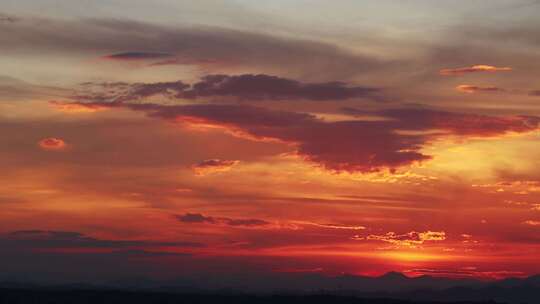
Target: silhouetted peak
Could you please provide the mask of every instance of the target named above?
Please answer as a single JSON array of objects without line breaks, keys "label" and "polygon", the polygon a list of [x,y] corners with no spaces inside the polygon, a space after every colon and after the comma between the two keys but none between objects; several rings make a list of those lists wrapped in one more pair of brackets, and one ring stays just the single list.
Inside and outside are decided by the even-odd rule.
[{"label": "silhouetted peak", "polygon": [[391,271],[381,276],[380,278],[385,279],[409,279],[407,276],[399,272],[397,272]]}]

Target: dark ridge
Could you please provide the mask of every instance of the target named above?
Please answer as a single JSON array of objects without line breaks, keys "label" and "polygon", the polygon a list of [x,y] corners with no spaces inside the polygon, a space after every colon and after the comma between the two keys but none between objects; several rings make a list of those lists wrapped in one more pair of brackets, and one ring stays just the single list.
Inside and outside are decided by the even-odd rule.
[{"label": "dark ridge", "polygon": [[[113,290],[45,290],[23,289],[0,289],[0,303],[19,304],[88,304],[92,303],[109,304],[125,303],[134,304],[199,304],[214,303],[263,304],[293,304],[303,303],[316,304],[320,303],[337,304],[439,304],[443,302],[425,301],[416,302],[408,300],[388,299],[372,299],[348,296],[324,295],[272,295],[264,296],[229,294],[185,294],[158,292],[119,291]],[[500,304],[493,301],[484,301],[478,302],[460,301],[451,304]]]}]

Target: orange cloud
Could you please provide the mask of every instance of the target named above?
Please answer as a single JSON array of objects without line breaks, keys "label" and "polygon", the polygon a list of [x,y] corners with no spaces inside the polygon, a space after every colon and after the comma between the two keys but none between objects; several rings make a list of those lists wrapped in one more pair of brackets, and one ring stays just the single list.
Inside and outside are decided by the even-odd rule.
[{"label": "orange cloud", "polygon": [[389,232],[383,235],[370,235],[364,238],[357,236],[353,237],[353,239],[360,240],[373,240],[385,242],[393,244],[393,245],[409,247],[415,247],[428,241],[444,241],[446,238],[446,233],[443,231],[432,231],[420,232],[413,231],[403,234],[397,234],[394,232]]},{"label": "orange cloud", "polygon": [[470,73],[487,72],[492,72],[490,73],[505,71],[510,71],[513,69],[509,67],[498,67],[487,65],[472,65],[474,66],[452,69],[444,69],[440,70],[439,74],[443,76],[459,76]]},{"label": "orange cloud", "polygon": [[464,93],[468,93],[473,94],[471,93],[492,92],[504,92],[505,90],[501,88],[493,86],[482,86],[468,85],[464,84],[462,85],[458,85],[455,90],[457,90]]},{"label": "orange cloud", "polygon": [[45,138],[39,141],[38,145],[44,150],[57,151],[65,149],[67,145],[64,140],[58,138],[54,138],[52,137],[50,138]]},{"label": "orange cloud", "polygon": [[540,226],[540,221],[530,220],[528,220],[524,222],[524,224],[532,226]]},{"label": "orange cloud", "polygon": [[69,113],[91,113],[108,109],[109,108],[98,104],[82,103],[64,103],[56,101],[50,101],[49,104],[56,109],[62,112]]},{"label": "orange cloud", "polygon": [[237,165],[241,161],[235,160],[228,160],[212,159],[208,159],[193,165],[192,167],[191,167],[195,174],[199,176],[203,176],[211,174],[229,171],[233,166]]}]

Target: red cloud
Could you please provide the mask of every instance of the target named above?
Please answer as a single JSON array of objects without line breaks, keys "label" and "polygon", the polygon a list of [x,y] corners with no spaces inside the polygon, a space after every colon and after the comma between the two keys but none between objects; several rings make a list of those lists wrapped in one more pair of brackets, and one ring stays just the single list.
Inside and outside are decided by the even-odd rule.
[{"label": "red cloud", "polygon": [[437,110],[425,109],[392,109],[380,111],[370,112],[363,111],[352,108],[345,108],[342,110],[351,115],[359,115],[372,114],[393,120],[386,123],[394,125],[394,129],[413,131],[437,130],[441,132],[438,136],[445,135],[443,134],[471,137],[491,137],[505,134],[510,132],[519,133],[524,133],[533,131],[538,129],[540,122],[540,117],[532,116],[491,116],[476,114],[450,112]]},{"label": "red cloud", "polygon": [[[533,116],[520,116],[500,117],[420,109],[397,109],[381,111],[364,111],[350,108],[343,111],[351,115],[363,115],[368,114],[388,118],[383,120],[369,120],[325,121],[310,114],[295,112],[274,110],[246,105],[205,104],[168,106],[156,104],[101,103],[113,107],[126,107],[136,111],[143,111],[150,117],[165,119],[179,123],[204,128],[219,128],[234,136],[250,140],[270,140],[295,146],[299,155],[329,170],[353,172],[372,172],[387,169],[393,170],[399,167],[421,162],[433,158],[421,152],[422,148],[434,140],[445,136],[476,137],[490,137],[502,135],[512,132],[523,133],[537,130],[540,118]],[[206,166],[203,162],[200,167],[221,168],[219,162],[210,161]],[[420,131],[418,132],[398,132],[400,131]]]},{"label": "red cloud", "polygon": [[440,70],[439,74],[445,76],[458,76],[470,73],[487,72],[491,72],[491,73],[503,71],[510,71],[513,69],[509,67],[498,67],[487,65],[473,65],[475,66],[452,69],[444,69]]},{"label": "red cloud", "polygon": [[58,138],[54,138],[50,137],[52,138],[47,138],[40,140],[38,144],[41,148],[45,150],[56,151],[62,150],[66,148],[67,146],[64,140]]},{"label": "red cloud", "polygon": [[466,93],[491,92],[504,92],[505,90],[501,88],[493,86],[483,86],[467,85],[463,84],[465,85],[458,85],[456,88],[458,91]]}]

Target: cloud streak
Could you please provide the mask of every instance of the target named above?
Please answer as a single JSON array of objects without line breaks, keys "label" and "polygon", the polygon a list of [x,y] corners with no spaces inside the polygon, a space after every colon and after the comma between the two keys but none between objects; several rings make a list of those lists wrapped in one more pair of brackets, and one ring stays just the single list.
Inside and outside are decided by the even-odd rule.
[{"label": "cloud streak", "polygon": [[439,74],[443,76],[460,76],[472,73],[488,73],[503,72],[512,71],[512,68],[508,67],[498,67],[487,65],[472,65],[474,66],[452,69],[443,69],[439,71]]},{"label": "cloud streak", "polygon": [[289,101],[302,100],[327,101],[336,100],[344,100],[356,98],[377,98],[378,89],[358,86],[350,86],[342,82],[304,83],[286,78],[263,74],[244,74],[240,75],[205,75],[201,80],[190,85],[181,81],[171,82],[145,83],[137,83],[129,84],[121,82],[117,83],[86,83],[83,90],[74,97],[84,101],[118,102],[131,102],[154,96],[163,96],[169,98],[193,100],[211,98],[227,99],[231,98],[248,101],[269,100],[285,100]]},{"label": "cloud streak", "polygon": [[354,237],[354,239],[359,240],[370,240],[386,242],[394,245],[408,247],[415,247],[429,241],[442,241],[446,240],[446,233],[443,231],[432,231],[420,232],[413,231],[403,234],[398,234],[394,232],[389,232],[385,234],[381,235],[371,234],[364,238],[359,236]]},{"label": "cloud streak", "polygon": [[161,59],[172,57],[175,55],[167,53],[149,52],[123,52],[121,53],[116,53],[109,55],[103,56],[102,58],[111,60],[126,61],[141,61]]},{"label": "cloud streak", "polygon": [[215,96],[231,96],[247,100],[257,100],[261,99],[280,100],[300,99],[315,100],[342,100],[369,96],[378,90],[374,88],[360,87],[348,87],[345,83],[337,82],[315,83],[303,83],[294,80],[273,76],[261,74],[244,74],[242,75],[210,75],[206,76],[199,82],[193,84],[191,90],[184,92],[180,96],[186,98],[208,97]]},{"label": "cloud streak", "polygon": [[3,246],[8,246],[20,248],[37,249],[68,248],[105,248],[103,249],[154,247],[188,247],[197,248],[204,247],[203,244],[195,242],[159,242],[132,240],[106,240],[91,237],[78,232],[66,231],[30,230],[22,230],[8,233],[4,235],[0,235],[0,243]]},{"label": "cloud streak", "polygon": [[[172,27],[128,20],[106,19],[64,20],[47,18],[28,18],[15,22],[0,22],[0,31],[4,33],[0,38],[0,51],[10,54],[17,54],[21,52],[39,54],[52,54],[58,56],[92,56],[97,53],[119,55],[115,59],[141,57],[135,54],[173,54],[182,61],[186,61],[190,64],[201,63],[206,66],[209,60],[219,62],[220,66],[261,68],[276,71],[286,67],[286,72],[297,75],[309,73],[322,76],[342,78],[381,68],[387,65],[375,57],[351,53],[331,44],[298,39],[284,38],[268,35],[208,26],[194,27]],[[129,53],[125,50],[138,50]],[[325,75],[319,74],[324,69]]]},{"label": "cloud streak", "polygon": [[209,224],[229,226],[236,227],[253,228],[262,227],[268,227],[273,224],[265,220],[257,219],[241,219],[235,218],[217,217],[205,216],[199,213],[187,213],[185,214],[176,216],[177,220],[183,223],[192,224]]},{"label": "cloud streak", "polygon": [[498,93],[507,91],[505,89],[494,86],[481,86],[473,85],[463,84],[458,86],[457,85],[456,90],[464,93],[474,94],[472,93]]},{"label": "cloud streak", "polygon": [[327,229],[346,230],[365,230],[366,228],[365,226],[353,225],[336,224],[328,223],[322,223],[310,222],[302,221],[298,221],[294,223],[296,223],[304,225],[308,225]]},{"label": "cloud streak", "polygon": [[196,175],[201,176],[229,171],[241,161],[235,160],[227,160],[213,159],[209,159],[200,162],[191,166],[192,169]]}]

